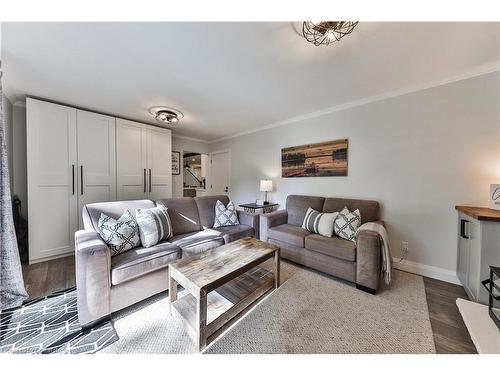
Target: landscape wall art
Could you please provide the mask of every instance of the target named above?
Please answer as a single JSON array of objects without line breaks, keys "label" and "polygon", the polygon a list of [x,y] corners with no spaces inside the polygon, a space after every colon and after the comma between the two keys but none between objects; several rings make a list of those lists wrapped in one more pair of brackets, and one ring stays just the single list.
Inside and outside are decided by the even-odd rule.
[{"label": "landscape wall art", "polygon": [[347,176],[348,168],[348,139],[337,140],[319,143],[285,148],[281,149],[282,171],[282,177],[318,177]]}]

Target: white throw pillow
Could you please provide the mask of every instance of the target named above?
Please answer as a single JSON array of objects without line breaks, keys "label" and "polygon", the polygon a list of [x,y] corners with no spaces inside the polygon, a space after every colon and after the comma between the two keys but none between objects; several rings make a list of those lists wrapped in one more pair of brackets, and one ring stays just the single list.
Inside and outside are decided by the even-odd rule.
[{"label": "white throw pillow", "polygon": [[140,239],[143,247],[147,248],[155,245],[161,241],[172,237],[172,227],[166,206],[160,205],[156,207],[148,209],[136,209],[136,220],[139,227]]},{"label": "white throw pillow", "polygon": [[354,210],[356,211],[351,212],[345,207],[338,215],[335,221],[334,227],[334,231],[336,235],[347,240],[356,241],[356,231],[361,223],[361,217],[359,209]]},{"label": "white throw pillow", "polygon": [[302,228],[303,228],[311,232],[319,234],[323,236],[329,237],[333,237],[334,224],[335,220],[339,213],[338,212],[330,213],[322,213],[318,211],[308,207],[303,223]]},{"label": "white throw pillow", "polygon": [[112,252],[112,256],[120,254],[136,247],[140,246],[140,238],[138,225],[132,213],[128,210],[118,219],[114,219],[102,213],[98,222],[98,230],[100,235],[104,242],[108,245]]},{"label": "white throw pillow", "polygon": [[214,228],[218,228],[218,227],[238,225],[239,223],[236,210],[234,205],[231,200],[226,207],[221,201],[217,200],[215,207],[215,213]]}]

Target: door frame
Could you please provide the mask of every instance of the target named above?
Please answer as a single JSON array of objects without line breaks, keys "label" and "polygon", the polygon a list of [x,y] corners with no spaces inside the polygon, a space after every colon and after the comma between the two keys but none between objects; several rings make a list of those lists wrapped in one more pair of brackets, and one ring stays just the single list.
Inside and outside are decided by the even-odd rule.
[{"label": "door frame", "polygon": [[[212,156],[215,154],[227,153],[228,155],[228,185],[229,191],[227,192],[228,196],[230,194],[232,190],[231,181],[231,166],[232,168],[231,159],[231,149],[223,149],[219,150],[213,151],[209,153],[210,159],[210,178],[212,179],[213,174],[212,167]],[[212,181],[210,181],[210,194],[213,195],[212,186]]]}]

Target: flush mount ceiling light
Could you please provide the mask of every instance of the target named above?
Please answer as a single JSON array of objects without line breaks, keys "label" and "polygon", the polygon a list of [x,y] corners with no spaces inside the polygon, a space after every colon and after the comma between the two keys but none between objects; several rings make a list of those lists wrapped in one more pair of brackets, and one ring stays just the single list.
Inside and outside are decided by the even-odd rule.
[{"label": "flush mount ceiling light", "polygon": [[149,109],[149,113],[153,115],[158,122],[169,124],[175,124],[179,122],[184,116],[180,111],[172,108],[166,107],[153,107]]},{"label": "flush mount ceiling light", "polygon": [[303,23],[302,34],[307,41],[312,43],[316,46],[323,45],[328,45],[339,40],[346,35],[350,34],[359,22],[345,21],[307,21]]}]

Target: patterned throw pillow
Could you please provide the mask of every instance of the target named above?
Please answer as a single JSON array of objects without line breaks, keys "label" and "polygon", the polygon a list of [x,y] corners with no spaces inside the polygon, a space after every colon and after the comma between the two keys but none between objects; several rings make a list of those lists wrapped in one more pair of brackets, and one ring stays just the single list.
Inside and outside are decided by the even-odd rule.
[{"label": "patterned throw pillow", "polygon": [[98,222],[98,230],[100,235],[106,244],[108,245],[112,252],[112,256],[120,254],[136,247],[140,246],[140,240],[138,224],[131,212],[127,210],[119,219],[113,219],[102,213]]},{"label": "patterned throw pillow", "polygon": [[356,238],[355,238],[357,228],[361,225],[361,217],[360,212],[357,208],[355,211],[351,212],[345,207],[338,215],[335,220],[334,229],[335,234],[342,238],[353,241],[355,242]]},{"label": "patterned throw pillow", "polygon": [[143,247],[147,248],[155,245],[161,241],[172,237],[172,225],[166,207],[162,205],[148,209],[136,209],[136,220],[139,227],[140,239]]},{"label": "patterned throw pillow", "polygon": [[314,233],[320,234],[320,235],[328,237],[332,237],[334,228],[334,222],[339,213],[338,212],[330,213],[322,213],[318,211],[308,207],[303,223],[302,228]]},{"label": "patterned throw pillow", "polygon": [[239,223],[236,210],[234,205],[231,200],[226,207],[221,201],[217,200],[215,207],[215,213],[214,228],[228,226],[238,225]]}]

